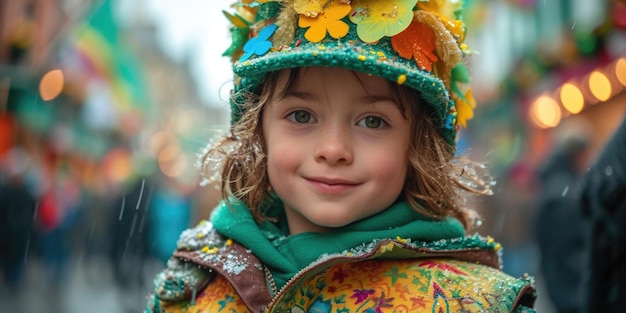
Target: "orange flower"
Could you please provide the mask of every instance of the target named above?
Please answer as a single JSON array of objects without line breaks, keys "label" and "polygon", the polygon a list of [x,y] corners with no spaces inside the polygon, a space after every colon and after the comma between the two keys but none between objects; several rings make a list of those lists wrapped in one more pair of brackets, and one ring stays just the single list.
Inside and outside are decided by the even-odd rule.
[{"label": "orange flower", "polygon": [[427,25],[420,22],[415,21],[410,24],[408,28],[391,38],[392,48],[402,57],[409,60],[413,58],[420,68],[427,71],[432,71],[432,64],[438,60],[438,58],[433,52],[436,48],[436,39],[434,31]]},{"label": "orange flower", "polygon": [[348,4],[344,4],[337,1],[333,0],[329,6],[321,13],[314,18],[300,14],[298,26],[304,28],[309,28],[305,33],[304,37],[311,42],[319,42],[325,38],[327,34],[336,39],[342,38],[347,35],[350,26],[341,20],[351,11],[351,6]]}]

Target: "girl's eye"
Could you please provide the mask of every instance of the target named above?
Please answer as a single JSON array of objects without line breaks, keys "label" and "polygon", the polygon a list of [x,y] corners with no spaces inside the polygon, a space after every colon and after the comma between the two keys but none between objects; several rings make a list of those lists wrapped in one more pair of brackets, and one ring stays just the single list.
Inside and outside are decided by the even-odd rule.
[{"label": "girl's eye", "polygon": [[312,122],[313,118],[310,112],[302,110],[298,110],[291,113],[287,116],[287,119],[297,123],[308,123]]},{"label": "girl's eye", "polygon": [[358,124],[359,126],[369,128],[380,128],[388,125],[382,118],[375,116],[367,116],[359,121]]}]

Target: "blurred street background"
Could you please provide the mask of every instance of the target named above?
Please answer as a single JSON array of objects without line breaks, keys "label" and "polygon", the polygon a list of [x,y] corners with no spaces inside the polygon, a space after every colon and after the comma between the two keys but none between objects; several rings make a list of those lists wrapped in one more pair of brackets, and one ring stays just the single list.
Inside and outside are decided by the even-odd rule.
[{"label": "blurred street background", "polygon": [[[231,77],[229,59],[220,55],[229,47],[228,23],[221,11],[228,9],[232,1],[214,0],[0,0],[0,266],[0,312],[142,312],[155,273],[164,267],[181,231],[207,217],[218,196],[214,186],[203,186],[196,164],[197,154],[229,126],[228,95]],[[538,312],[556,312],[546,289],[546,278],[542,270],[541,237],[535,232],[540,200],[548,189],[541,181],[554,151],[575,142],[584,142],[584,151],[576,159],[576,168],[583,173],[626,115],[626,3],[609,0],[466,0],[464,15],[469,31],[465,42],[475,53],[469,59],[477,107],[467,129],[460,129],[459,153],[487,164],[497,182],[494,195],[478,201],[483,220],[476,232],[502,242],[504,271],[518,277],[526,273],[536,276],[539,295]],[[567,183],[556,191],[563,196],[575,188]],[[569,231],[579,233],[572,223]]]}]

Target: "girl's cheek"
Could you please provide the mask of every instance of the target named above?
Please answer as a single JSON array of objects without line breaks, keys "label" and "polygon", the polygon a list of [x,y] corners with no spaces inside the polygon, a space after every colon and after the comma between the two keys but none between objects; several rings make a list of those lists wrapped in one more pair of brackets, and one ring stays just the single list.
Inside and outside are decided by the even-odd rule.
[{"label": "girl's cheek", "polygon": [[387,162],[379,162],[377,168],[378,168],[379,176],[388,178],[390,179],[400,177],[406,177],[406,172],[407,166],[400,161],[401,160],[391,161],[387,160]]},{"label": "girl's cheek", "polygon": [[278,141],[268,146],[268,166],[275,168],[288,168],[296,165],[298,161],[298,154],[299,148],[284,142]]}]

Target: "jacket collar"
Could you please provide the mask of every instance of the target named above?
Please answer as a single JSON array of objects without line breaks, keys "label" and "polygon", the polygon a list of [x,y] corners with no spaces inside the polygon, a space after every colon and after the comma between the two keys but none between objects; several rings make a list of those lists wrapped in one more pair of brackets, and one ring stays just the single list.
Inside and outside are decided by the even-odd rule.
[{"label": "jacket collar", "polygon": [[450,217],[440,220],[434,220],[415,211],[406,202],[399,202],[378,214],[326,233],[305,233],[290,235],[286,232],[287,228],[283,206],[279,199],[275,199],[265,212],[268,216],[277,218],[278,222],[269,222],[257,223],[243,202],[231,199],[230,206],[223,201],[214,211],[210,220],[219,233],[240,243],[255,254],[270,270],[279,289],[294,275],[323,255],[338,254],[363,244],[385,239],[392,240],[398,238],[412,242],[435,242],[464,236],[464,229],[456,219]]}]

